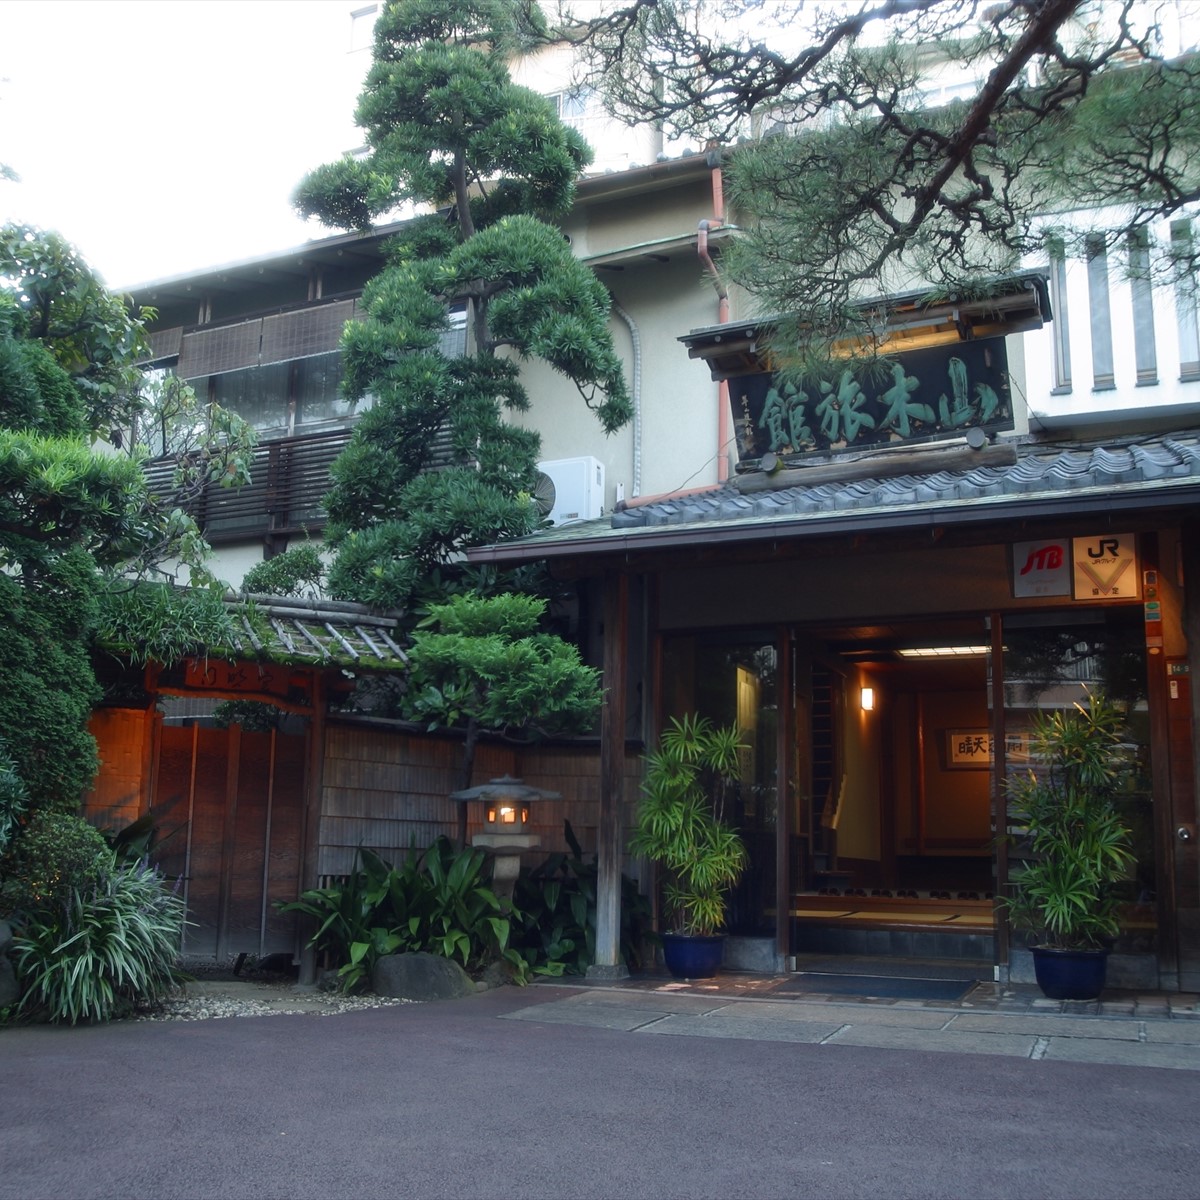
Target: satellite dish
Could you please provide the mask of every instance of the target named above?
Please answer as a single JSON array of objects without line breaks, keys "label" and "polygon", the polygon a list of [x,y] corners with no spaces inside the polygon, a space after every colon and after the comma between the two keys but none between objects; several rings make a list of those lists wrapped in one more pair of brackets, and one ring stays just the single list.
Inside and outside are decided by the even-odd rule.
[{"label": "satellite dish", "polygon": [[540,518],[544,519],[548,517],[554,507],[556,499],[556,488],[553,480],[548,474],[539,472],[532,494]]}]

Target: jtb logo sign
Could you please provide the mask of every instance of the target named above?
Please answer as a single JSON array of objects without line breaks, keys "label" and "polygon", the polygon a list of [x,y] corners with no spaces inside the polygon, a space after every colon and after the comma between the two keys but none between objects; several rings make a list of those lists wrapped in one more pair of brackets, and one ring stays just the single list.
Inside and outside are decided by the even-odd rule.
[{"label": "jtb logo sign", "polygon": [[1064,552],[1061,544],[1050,544],[1036,547],[1030,551],[1024,565],[1020,570],[1019,575],[1024,576],[1028,575],[1033,571],[1054,571],[1060,569],[1064,562]]},{"label": "jtb logo sign", "polygon": [[1013,545],[1014,596],[1018,597],[1069,596],[1071,591],[1071,579],[1067,541],[1019,542]]}]

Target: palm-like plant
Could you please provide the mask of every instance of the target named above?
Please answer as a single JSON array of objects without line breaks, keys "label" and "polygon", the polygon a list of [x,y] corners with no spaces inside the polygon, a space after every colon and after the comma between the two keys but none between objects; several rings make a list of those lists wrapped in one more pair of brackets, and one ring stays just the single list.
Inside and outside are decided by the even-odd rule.
[{"label": "palm-like plant", "polygon": [[1121,819],[1113,799],[1127,766],[1120,749],[1119,734],[1124,718],[1114,704],[1103,696],[1093,696],[1086,706],[1077,703],[1074,710],[1038,714],[1033,727],[1032,750],[1041,765],[1011,782],[1009,817],[1030,857],[1015,874],[1007,907],[1014,925],[1030,933],[1035,944],[1057,949],[1100,949],[1119,933],[1119,897],[1113,885],[1126,877],[1134,862],[1129,829]]},{"label": "palm-like plant", "polygon": [[740,777],[740,752],[744,749],[737,726],[716,728],[706,719],[691,715],[673,721],[661,737],[658,750],[646,756],[646,772],[630,847],[632,853],[656,860],[667,871],[663,895],[677,933],[711,935],[724,924],[726,892],[737,880],[746,864],[746,850],[738,832],[724,822],[727,793]]}]

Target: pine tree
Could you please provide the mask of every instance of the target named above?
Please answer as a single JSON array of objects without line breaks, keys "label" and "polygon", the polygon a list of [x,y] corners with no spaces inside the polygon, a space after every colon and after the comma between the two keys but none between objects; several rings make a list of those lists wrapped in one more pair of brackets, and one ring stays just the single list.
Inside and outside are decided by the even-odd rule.
[{"label": "pine tree", "polygon": [[[426,210],[390,242],[387,264],[363,292],[366,319],[349,324],[343,337],[345,394],[353,401],[370,400],[345,451],[333,466],[327,538],[337,553],[328,578],[333,594],[384,608],[414,610],[462,586],[457,559],[462,548],[527,533],[537,521],[529,495],[536,481],[537,435],[505,418],[529,406],[519,378],[522,359],[543,358],[575,387],[607,433],[618,429],[631,415],[626,386],[608,329],[609,296],[594,275],[574,258],[564,237],[549,221],[570,209],[577,176],[591,158],[583,139],[559,121],[550,101],[510,81],[508,58],[546,34],[544,19],[533,0],[401,0],[386,7],[376,26],[374,58],[355,116],[366,137],[368,154],[318,168],[297,189],[297,209],[337,227],[360,228],[404,203]],[[438,349],[453,306],[466,307],[467,354],[449,358]],[[449,439],[453,462],[438,464],[434,446]]]}]

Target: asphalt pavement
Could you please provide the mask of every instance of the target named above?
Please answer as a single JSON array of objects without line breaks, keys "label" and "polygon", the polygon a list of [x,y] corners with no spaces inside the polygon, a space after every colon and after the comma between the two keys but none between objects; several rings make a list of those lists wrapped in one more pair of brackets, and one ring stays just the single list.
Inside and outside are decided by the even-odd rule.
[{"label": "asphalt pavement", "polygon": [[0,1031],[0,1197],[669,1197],[1196,1197],[1199,1193],[1196,1066],[1200,1021],[1173,1015],[1072,1013],[972,1005],[771,998],[769,988],[744,986],[738,995],[652,981],[636,986],[502,988],[463,1000],[346,1012],[197,1021],[127,1022],[78,1029],[34,1027]]}]

